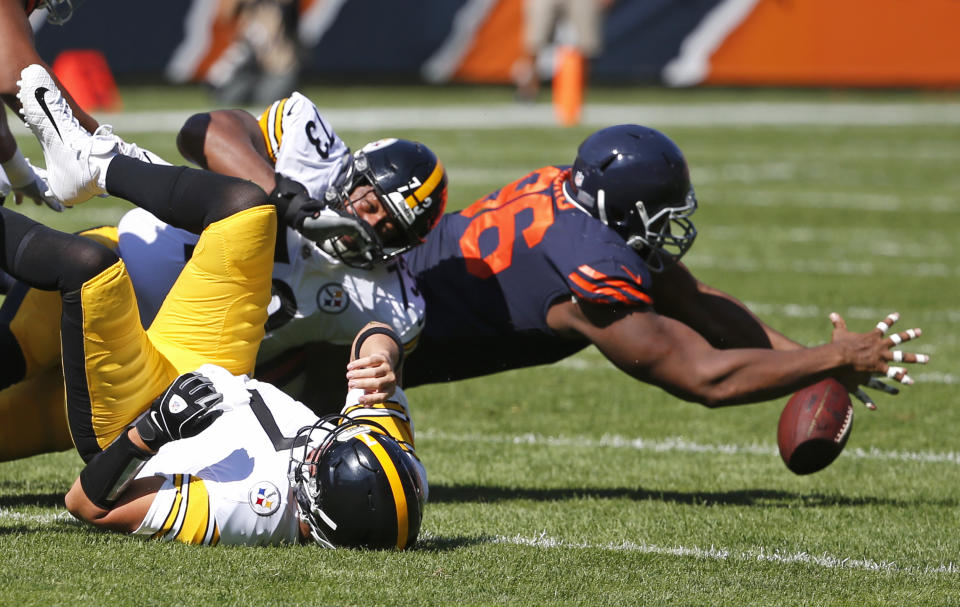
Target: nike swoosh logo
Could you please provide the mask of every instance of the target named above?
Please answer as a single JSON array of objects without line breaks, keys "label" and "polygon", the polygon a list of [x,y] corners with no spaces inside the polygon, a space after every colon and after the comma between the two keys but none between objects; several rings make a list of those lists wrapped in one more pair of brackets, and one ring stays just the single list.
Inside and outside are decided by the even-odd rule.
[{"label": "nike swoosh logo", "polygon": [[45,101],[44,96],[50,90],[45,87],[38,87],[35,91],[35,97],[41,108],[49,120],[62,142],[63,141],[62,136],[56,123]]}]

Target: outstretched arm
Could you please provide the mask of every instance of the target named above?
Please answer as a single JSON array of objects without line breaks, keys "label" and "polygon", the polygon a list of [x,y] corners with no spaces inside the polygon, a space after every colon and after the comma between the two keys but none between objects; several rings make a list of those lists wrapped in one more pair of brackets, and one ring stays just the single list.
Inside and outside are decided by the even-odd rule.
[{"label": "outstretched arm", "polygon": [[648,307],[622,308],[564,301],[553,306],[548,313],[548,324],[563,334],[586,337],[619,368],[639,380],[656,385],[680,398],[713,407],[759,402],[785,395],[827,376],[838,377],[851,390],[874,374],[886,375],[906,384],[912,382],[902,368],[889,366],[889,361],[926,362],[926,357],[912,354],[896,354],[892,348],[919,335],[919,330],[911,329],[887,338],[879,328],[862,334],[848,332],[840,317],[832,318],[834,329],[831,343],[816,347],[791,350],[774,350],[758,348],[717,349],[690,327],[674,319],[660,315]]},{"label": "outstretched arm", "polygon": [[680,262],[655,275],[652,292],[656,312],[684,323],[708,340],[714,347],[722,349],[750,347],[783,350],[791,350],[803,347],[766,324],[736,298],[700,281]]}]

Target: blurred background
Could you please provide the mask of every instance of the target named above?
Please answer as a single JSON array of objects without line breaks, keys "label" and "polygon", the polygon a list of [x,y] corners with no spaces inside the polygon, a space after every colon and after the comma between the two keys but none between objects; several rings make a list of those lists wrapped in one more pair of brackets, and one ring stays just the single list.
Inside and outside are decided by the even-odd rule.
[{"label": "blurred background", "polygon": [[[259,0],[166,0],[160,4],[121,0],[88,0],[63,27],[46,25],[40,10],[33,17],[39,54],[49,62],[62,59],[57,73],[83,70],[97,59],[68,53],[77,50],[96,50],[117,82],[200,83],[216,100],[228,103],[268,103],[307,83],[495,85],[514,92],[518,101],[549,101],[551,90],[539,90],[538,83],[549,84],[567,68],[572,80],[573,109],[586,98],[577,81],[599,86],[734,87],[789,87],[954,90],[960,85],[960,38],[952,31],[960,19],[960,3],[955,0],[609,0]],[[122,100],[101,94],[86,100],[90,110],[117,109]],[[65,85],[73,92],[84,88],[67,72]],[[567,63],[567,49],[580,60]]]}]

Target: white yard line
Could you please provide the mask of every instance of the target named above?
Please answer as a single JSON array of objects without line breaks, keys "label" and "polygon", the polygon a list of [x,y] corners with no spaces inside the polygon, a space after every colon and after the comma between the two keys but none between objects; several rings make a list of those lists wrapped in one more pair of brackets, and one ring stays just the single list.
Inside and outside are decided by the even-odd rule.
[{"label": "white yard line", "polygon": [[0,508],[0,522],[14,522],[34,524],[47,524],[58,521],[67,521],[76,520],[65,510],[55,513],[48,513],[31,515],[18,512],[13,510]]},{"label": "white yard line", "polygon": [[[583,125],[594,127],[630,122],[660,126],[782,126],[841,125],[845,126],[960,125],[960,103],[810,103],[764,102],[754,103],[718,102],[681,104],[586,104],[583,113]],[[547,103],[529,105],[509,104],[426,106],[389,108],[325,109],[324,115],[338,130],[421,129],[488,129],[556,126],[552,107]],[[129,112],[94,115],[101,123],[112,124],[120,135],[147,132],[176,132],[190,115],[199,109],[193,110]],[[28,132],[18,121],[11,121],[11,129],[18,135]],[[259,107],[250,110],[257,114],[263,109]]]},{"label": "white yard line", "polygon": [[[551,366],[572,371],[595,371],[599,369],[613,369],[612,365],[598,354],[596,358],[588,358],[590,354],[562,359]],[[935,371],[919,371],[914,368],[909,375],[918,383],[954,385],[960,383],[960,375]],[[928,344],[919,344],[915,347],[911,347],[912,351],[929,354],[935,352],[936,348]],[[826,321],[826,314],[809,315],[809,317],[822,318]],[[751,306],[753,310],[762,316],[770,315],[759,312],[756,308]],[[854,319],[854,315],[844,315],[847,320]],[[881,318],[883,314],[876,317]]]},{"label": "white yard line", "polygon": [[790,553],[776,548],[756,547],[745,550],[734,550],[713,546],[703,548],[696,546],[664,546],[643,542],[624,541],[617,543],[597,544],[586,542],[578,542],[553,538],[544,533],[535,537],[521,536],[493,536],[492,543],[552,549],[588,549],[685,557],[708,560],[768,562],[778,564],[803,564],[830,569],[846,569],[901,573],[946,574],[955,575],[960,574],[960,565],[953,563],[920,566],[900,565],[893,561],[854,558],[827,554],[813,554],[803,551]]},{"label": "white yard line", "polygon": [[789,273],[850,276],[895,276],[949,278],[960,277],[960,264],[931,261],[891,261],[887,258],[876,260],[826,259],[787,259],[768,257],[736,257],[701,255],[692,251],[684,261],[694,270],[706,268],[719,268],[734,272],[754,273],[760,271],[773,272],[778,274]]},{"label": "white yard line", "polygon": [[[458,434],[428,429],[418,432],[418,439],[476,443],[530,445],[569,448],[606,448],[661,452],[699,453],[730,455],[747,455],[769,457],[779,457],[777,447],[770,444],[710,444],[698,443],[681,436],[653,439],[638,437],[627,437],[611,434],[596,438],[585,437],[547,436],[531,433],[512,435]],[[874,447],[862,448],[846,447],[842,457],[878,461],[897,461],[935,464],[960,465],[960,452],[942,452],[885,450]]]}]

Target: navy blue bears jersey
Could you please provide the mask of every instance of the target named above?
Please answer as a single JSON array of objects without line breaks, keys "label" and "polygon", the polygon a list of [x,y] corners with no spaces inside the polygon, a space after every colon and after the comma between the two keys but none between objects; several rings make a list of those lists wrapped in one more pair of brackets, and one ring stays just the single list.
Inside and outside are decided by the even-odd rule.
[{"label": "navy blue bears jersey", "polygon": [[649,269],[636,252],[615,232],[566,199],[561,187],[570,169],[554,166],[539,169],[483,198],[461,212],[446,214],[424,243],[407,254],[407,263],[426,302],[426,324],[418,346],[403,369],[405,386],[472,377],[514,368],[555,362],[587,346],[589,342],[560,337],[546,325],[547,310],[558,301],[571,298],[602,304],[651,305]]}]

